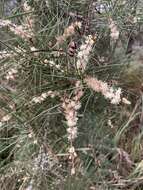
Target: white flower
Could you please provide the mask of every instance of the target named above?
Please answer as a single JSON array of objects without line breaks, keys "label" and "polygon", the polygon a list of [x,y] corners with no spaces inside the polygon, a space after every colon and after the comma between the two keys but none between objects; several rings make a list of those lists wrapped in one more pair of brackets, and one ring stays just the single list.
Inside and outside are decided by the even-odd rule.
[{"label": "white flower", "polygon": [[2,27],[7,26],[11,24],[11,21],[9,20],[4,20],[0,19],[0,27]]},{"label": "white flower", "polygon": [[75,175],[75,168],[73,166],[71,169],[71,175]]},{"label": "white flower", "polygon": [[74,153],[75,151],[75,149],[72,145],[69,149],[69,153]]},{"label": "white flower", "polygon": [[28,5],[27,1],[25,1],[23,5],[24,12],[25,11],[30,11],[31,10],[31,6]]},{"label": "white flower", "polygon": [[113,30],[110,36],[111,36],[112,39],[117,40],[119,37],[119,31],[115,30],[116,31]]},{"label": "white flower", "polygon": [[58,63],[55,67],[58,69],[60,69],[60,65]]},{"label": "white flower", "polygon": [[75,107],[76,106],[76,102],[75,101],[71,101],[70,103],[72,107]]},{"label": "white flower", "polygon": [[73,118],[75,114],[75,111],[73,110],[71,110],[69,111],[67,116],[69,116],[69,118]]},{"label": "white flower", "polygon": [[39,97],[34,97],[32,100],[32,102],[36,103],[40,103],[41,102],[41,98]]},{"label": "white flower", "polygon": [[68,151],[69,153],[69,159],[71,159],[77,157],[77,154],[74,147],[72,146],[71,146]]},{"label": "white flower", "polygon": [[115,97],[111,100],[111,104],[116,104],[116,105],[120,103],[120,99]]},{"label": "white flower", "polygon": [[125,104],[130,105],[132,103],[130,101],[125,98],[122,98],[122,102]]},{"label": "white flower", "polygon": [[32,138],[33,136],[32,132],[31,134],[30,132],[28,135],[29,138]]},{"label": "white flower", "polygon": [[111,128],[115,128],[114,127],[111,120],[109,119],[107,123],[108,123],[108,124]]},{"label": "white flower", "polygon": [[82,26],[82,23],[80,22],[76,22],[73,24],[79,28],[83,27]]},{"label": "white flower", "polygon": [[33,45],[31,48],[30,46],[30,50],[35,53],[33,53],[34,55],[35,56],[39,56],[39,52],[35,52],[37,51],[37,47],[36,49]]},{"label": "white flower", "polygon": [[48,64],[49,61],[46,59],[43,61],[45,64]]},{"label": "white flower", "polygon": [[6,116],[2,117],[1,122],[6,122],[10,120],[11,118],[11,116],[9,115],[4,115]]},{"label": "white flower", "polygon": [[11,70],[12,74],[14,74],[18,73],[18,70],[13,68]]},{"label": "white flower", "polygon": [[74,140],[77,136],[77,127],[71,127],[67,128],[68,136],[69,141],[70,140]]},{"label": "white flower", "polygon": [[122,91],[121,93],[121,88],[118,88],[117,91],[116,90],[113,94],[113,98],[111,99],[111,103],[114,104],[119,104],[121,101],[121,95]]},{"label": "white flower", "polygon": [[55,62],[50,60],[49,62],[50,66],[53,66],[57,64]]},{"label": "white flower", "polygon": [[0,59],[12,58],[13,57],[16,55],[13,51],[8,51],[2,50],[4,51],[0,51]]},{"label": "white flower", "polygon": [[105,98],[112,99],[113,98],[113,94],[111,92],[107,92],[105,96]]},{"label": "white flower", "polygon": [[41,95],[44,99],[47,98],[47,93],[42,93]]},{"label": "white flower", "polygon": [[79,110],[81,107],[81,103],[79,101],[75,106],[74,108],[75,110]]},{"label": "white flower", "polygon": [[71,119],[67,120],[67,125],[70,127],[72,127],[76,125],[77,123],[78,118],[74,118],[76,119]]}]

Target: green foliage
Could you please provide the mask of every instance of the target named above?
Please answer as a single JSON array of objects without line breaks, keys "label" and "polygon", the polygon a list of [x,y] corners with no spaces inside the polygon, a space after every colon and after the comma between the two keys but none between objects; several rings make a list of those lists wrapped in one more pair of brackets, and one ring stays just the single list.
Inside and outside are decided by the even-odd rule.
[{"label": "green foliage", "polygon": [[[98,189],[98,190],[139,189],[143,188],[142,177],[143,177],[142,154],[142,138],[143,112],[142,108],[143,76],[143,55],[140,36],[143,16],[141,12],[142,2],[133,0],[131,1],[114,1],[108,0],[104,1],[70,0],[28,0],[27,4],[34,9],[27,12],[22,9],[23,2],[19,2],[11,12],[10,16],[5,15],[2,10],[0,14],[2,19],[8,19],[18,25],[23,25],[26,19],[32,18],[34,22],[31,33],[33,36],[27,39],[13,33],[8,26],[0,28],[0,38],[1,50],[11,51],[14,56],[0,59],[1,64],[0,69],[1,80],[0,85],[0,174],[2,176],[0,180],[0,189],[5,190],[8,183],[14,183],[10,190],[44,190],[48,189],[67,190],[88,190]],[[70,172],[70,163],[68,155],[69,143],[67,137],[67,125],[62,108],[62,98],[73,97],[76,81],[82,82],[84,94],[80,100],[82,105],[78,113],[78,135],[76,139],[73,143],[77,153],[75,164],[76,173],[72,176]],[[115,88],[122,87],[122,95],[131,101],[131,105],[126,105],[121,102],[117,105],[111,104],[101,93],[95,92],[86,85],[84,79],[87,76],[92,76],[106,82]],[[88,61],[87,68],[83,73],[76,68],[77,56],[80,46],[84,42],[84,38],[89,35],[95,35],[96,39]],[[60,44],[56,45],[58,37],[62,35],[67,27],[77,21],[82,22],[82,27],[76,28],[74,35],[69,36]],[[120,34],[118,39],[112,39],[109,20],[112,18],[115,22]],[[36,97],[40,97],[42,93],[46,93],[51,91],[60,93],[58,96],[48,96],[40,102],[34,103],[31,101]],[[77,48],[73,57],[68,54],[69,42],[77,41]],[[6,77],[12,67],[18,71],[14,76],[14,80],[8,80]],[[6,115],[12,116],[9,120],[2,122],[2,118]],[[60,67],[51,66],[49,61],[53,62]],[[4,7],[7,2],[3,2]]]}]

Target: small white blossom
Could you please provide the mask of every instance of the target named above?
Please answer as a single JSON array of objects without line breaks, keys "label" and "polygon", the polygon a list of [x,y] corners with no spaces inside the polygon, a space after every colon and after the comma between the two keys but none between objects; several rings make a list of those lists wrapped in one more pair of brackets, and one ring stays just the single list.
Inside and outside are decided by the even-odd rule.
[{"label": "small white blossom", "polygon": [[125,98],[122,98],[122,102],[125,104],[130,105],[132,103],[130,101]]},{"label": "small white blossom", "polygon": [[0,51],[0,61],[2,59],[11,58],[15,56],[16,54],[12,51],[8,51],[2,50],[4,51]]},{"label": "small white blossom", "polygon": [[18,73],[18,70],[13,68],[12,67],[11,72],[14,74]]},{"label": "small white blossom", "polygon": [[3,27],[8,26],[12,23],[11,22],[10,20],[4,20],[0,19],[0,27]]},{"label": "small white blossom", "polygon": [[75,153],[75,148],[73,146],[69,148],[69,153]]},{"label": "small white blossom", "polygon": [[72,167],[71,170],[71,175],[75,175],[76,171],[75,172],[75,167]]},{"label": "small white blossom", "polygon": [[32,100],[32,102],[36,103],[40,103],[41,101],[42,100],[38,97],[34,97]]},{"label": "small white blossom", "polygon": [[41,95],[44,99],[47,98],[48,94],[46,93],[42,93]]},{"label": "small white blossom", "polygon": [[119,104],[121,101],[121,95],[122,91],[121,93],[121,88],[118,88],[114,93],[113,91],[113,96],[111,100],[111,103],[114,104]]},{"label": "small white blossom", "polygon": [[31,134],[30,132],[28,135],[29,138],[32,138],[33,136],[32,132]]},{"label": "small white blossom", "polygon": [[11,119],[11,115],[6,115],[2,117],[1,122],[6,122],[10,120]]},{"label": "small white blossom", "polygon": [[31,6],[29,6],[26,0],[23,4],[23,7],[24,11],[31,11]]},{"label": "small white blossom", "polygon": [[111,120],[109,118],[108,123],[108,124],[111,128],[115,128],[114,127]]},{"label": "small white blossom", "polygon": [[77,127],[73,127],[71,128],[70,126],[68,129],[67,127],[68,137],[69,142],[70,141],[76,138],[77,136]]},{"label": "small white blossom", "polygon": [[70,119],[67,121],[67,125],[70,127],[74,127],[77,123],[77,119],[78,121],[77,117],[76,119]]}]

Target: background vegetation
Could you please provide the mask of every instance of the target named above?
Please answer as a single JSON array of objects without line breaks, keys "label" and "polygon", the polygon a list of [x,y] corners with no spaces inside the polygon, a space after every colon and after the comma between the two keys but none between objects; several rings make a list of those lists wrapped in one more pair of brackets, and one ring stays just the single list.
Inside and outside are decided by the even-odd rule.
[{"label": "background vegetation", "polygon": [[[142,0],[99,0],[39,0],[15,1],[11,4],[6,0],[1,0],[0,5],[0,123],[0,190],[45,190],[49,189],[60,190],[115,190],[122,189],[139,190],[143,189],[143,147],[143,49],[143,25],[143,5]],[[96,91],[86,80],[89,76],[102,81],[114,90],[121,88],[121,95],[123,101],[114,104],[101,89],[102,84]],[[76,104],[72,109],[78,121],[76,121],[77,137],[71,140],[68,133],[68,114],[67,107],[71,101]],[[91,38],[89,52],[84,50],[82,60],[86,62],[86,69],[78,67],[79,54],[82,45],[86,43],[87,37]],[[80,85],[76,86],[78,80]],[[72,147],[75,149],[70,153]],[[84,94],[79,95],[80,91]]]}]

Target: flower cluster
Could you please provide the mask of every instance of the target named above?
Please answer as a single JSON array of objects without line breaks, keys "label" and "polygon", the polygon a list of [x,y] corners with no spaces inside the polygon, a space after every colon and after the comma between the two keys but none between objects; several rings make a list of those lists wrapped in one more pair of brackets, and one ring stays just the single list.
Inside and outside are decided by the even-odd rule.
[{"label": "flower cluster", "polygon": [[31,103],[41,103],[48,97],[55,98],[53,97],[59,96],[59,92],[55,91],[51,91],[50,89],[50,91],[42,93],[40,96],[34,97],[31,101]]},{"label": "flower cluster", "polygon": [[11,69],[10,69],[5,77],[7,80],[14,80],[16,76],[16,75],[18,72],[18,70],[13,68]]},{"label": "flower cluster", "polygon": [[33,54],[36,58],[37,57],[39,56],[39,52],[37,51],[38,49],[33,46],[30,47],[31,52],[33,52]]},{"label": "flower cluster", "polygon": [[3,27],[8,26],[12,23],[11,22],[10,20],[4,20],[0,19],[0,27]]},{"label": "flower cluster", "polygon": [[72,165],[71,170],[71,175],[74,175],[75,173],[75,166],[74,161],[77,156],[77,154],[74,146],[71,146],[68,151],[69,155],[69,160],[70,160]]},{"label": "flower cluster", "polygon": [[26,0],[23,4],[23,8],[25,12],[26,11],[27,13],[27,11],[31,11],[32,8],[31,7],[27,2]]},{"label": "flower cluster", "polygon": [[80,99],[82,97],[83,93],[82,88],[79,80],[76,84],[76,88],[74,92],[75,96],[72,98],[66,98],[63,100],[62,107],[64,111],[64,115],[66,119],[66,121],[68,128],[67,127],[68,139],[70,141],[74,141],[74,140],[77,136],[77,126],[76,126],[78,119],[77,115],[77,111],[79,110],[81,106]]},{"label": "flower cluster", "polygon": [[33,37],[32,33],[28,31],[26,26],[24,25],[22,25],[10,24],[9,27],[10,30],[16,35],[24,39],[28,40]]},{"label": "flower cluster", "polygon": [[120,104],[118,103],[122,102],[126,104],[130,104],[130,102],[125,98],[121,98],[121,93],[122,95],[121,88],[115,89],[112,87],[111,87],[106,83],[102,81],[97,79],[98,78],[89,77],[89,76],[84,79],[86,80],[84,80],[88,87],[92,89],[96,92],[100,92],[106,99],[110,99],[111,103],[114,104]]},{"label": "flower cluster", "polygon": [[9,121],[11,119],[11,115],[7,114],[8,115],[3,116],[0,121],[0,126],[1,126],[5,123]]},{"label": "flower cluster", "polygon": [[15,56],[15,53],[13,51],[9,51],[3,50],[4,51],[0,51],[0,61],[2,59],[11,58]]},{"label": "flower cluster", "polygon": [[83,72],[85,71],[86,67],[87,64],[89,59],[89,55],[92,49],[93,45],[95,41],[95,37],[94,37],[90,35],[88,36],[86,36],[85,41],[86,42],[81,45],[77,55],[77,61],[76,65],[77,69],[82,71]]},{"label": "flower cluster", "polygon": [[115,23],[112,19],[112,18],[109,19],[109,23],[110,33],[111,31],[110,35],[113,40],[117,40],[119,37],[119,31]]},{"label": "flower cluster", "polygon": [[[24,39],[28,40],[32,38],[33,38],[34,35],[32,30],[33,30],[34,21],[32,16],[28,16],[26,20],[21,24],[23,25],[17,25],[13,23],[9,20],[6,20],[0,19],[0,27],[3,27],[8,26],[10,30],[11,31],[16,35]],[[27,4],[27,1],[25,1],[25,4],[24,2],[23,7],[24,11],[30,11],[34,10]]]},{"label": "flower cluster", "polygon": [[77,129],[76,125],[78,120],[77,114],[77,110],[80,109],[80,105],[81,106],[79,101],[72,100],[68,98],[67,98],[63,101],[62,106],[63,110],[64,108],[64,116],[65,114],[66,121],[68,128],[67,127],[68,139],[69,141],[73,141],[77,136]]},{"label": "flower cluster", "polygon": [[49,65],[49,66],[61,71],[63,74],[64,70],[60,67],[62,66],[60,64],[56,64],[54,61],[45,59],[44,62],[44,63]]},{"label": "flower cluster", "polygon": [[77,136],[77,123],[78,119],[77,112],[80,108],[81,106],[80,99],[83,95],[83,92],[82,87],[80,81],[77,81],[75,87],[76,85],[76,89],[74,91],[74,96],[73,98],[69,98],[63,99],[61,100],[63,101],[62,106],[64,113],[64,115],[66,119],[67,127],[68,125],[67,132],[67,137],[70,144],[69,151],[68,149],[69,155],[69,159],[71,162],[71,173],[72,175],[75,174],[75,170],[74,161],[77,155],[74,147],[73,146],[73,142]]},{"label": "flower cluster", "polygon": [[26,56],[25,55],[26,50],[18,46],[19,47],[14,47],[14,50],[13,51],[9,50],[10,51],[6,50],[0,51],[0,61],[1,59],[12,58],[22,53],[22,56]]},{"label": "flower cluster", "polygon": [[63,35],[60,36],[56,38],[57,40],[56,45],[61,44],[69,37],[74,35],[77,27],[80,28],[81,28],[81,22],[77,22],[77,21],[71,24],[71,25],[66,28],[65,29]]}]

